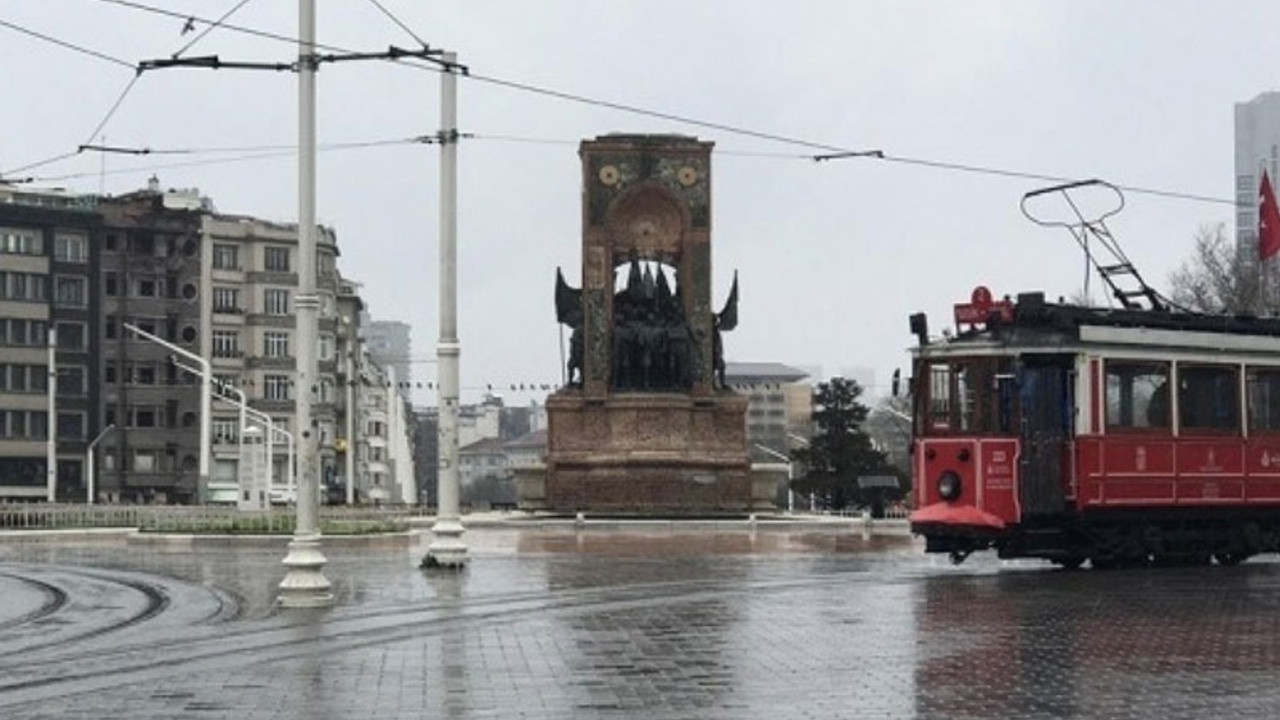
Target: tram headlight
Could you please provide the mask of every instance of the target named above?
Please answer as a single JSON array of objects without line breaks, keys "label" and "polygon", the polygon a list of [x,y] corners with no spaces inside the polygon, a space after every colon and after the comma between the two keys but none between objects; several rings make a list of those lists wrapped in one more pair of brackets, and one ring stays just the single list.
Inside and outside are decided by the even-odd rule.
[{"label": "tram headlight", "polygon": [[961,493],[961,479],[959,475],[953,471],[947,470],[940,475],[937,481],[937,490],[940,497],[944,500],[950,501],[958,498]]}]

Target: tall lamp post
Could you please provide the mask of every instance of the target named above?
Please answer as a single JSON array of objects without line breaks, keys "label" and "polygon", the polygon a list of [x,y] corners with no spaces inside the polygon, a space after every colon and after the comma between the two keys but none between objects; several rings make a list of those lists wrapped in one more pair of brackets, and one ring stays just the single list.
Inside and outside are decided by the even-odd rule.
[{"label": "tall lamp post", "polygon": [[52,503],[56,501],[57,472],[56,465],[57,418],[56,407],[57,378],[56,357],[56,331],[54,327],[50,327],[47,332],[48,349],[47,384],[47,409],[46,432],[47,437],[46,450],[46,484],[47,502]]},{"label": "tall lamp post", "polygon": [[210,362],[202,357],[164,340],[129,323],[121,323],[125,329],[144,339],[162,346],[174,353],[186,358],[198,365],[201,382],[200,413],[200,449],[198,461],[198,475],[197,496],[200,503],[205,502],[208,484],[211,449],[211,401],[212,375]]},{"label": "tall lamp post", "polygon": [[459,496],[460,481],[458,423],[460,342],[457,333],[457,280],[456,224],[457,146],[458,140],[456,107],[457,67],[455,53],[445,51],[441,56],[443,61],[440,143],[440,207],[439,270],[440,314],[437,350],[439,372],[438,381],[438,398],[439,418],[437,517],[432,529],[433,539],[421,564],[425,567],[461,568],[467,562],[467,547],[462,537],[464,530],[460,517]]},{"label": "tall lamp post", "polygon": [[93,506],[95,500],[95,465],[94,450],[97,444],[110,432],[115,429],[115,424],[109,424],[100,431],[100,432],[88,445],[86,452],[86,503]]},{"label": "tall lamp post", "polygon": [[298,180],[299,204],[298,219],[299,279],[295,305],[298,348],[296,359],[297,374],[296,423],[300,471],[297,500],[295,532],[283,561],[286,572],[278,588],[280,605],[289,608],[313,608],[330,606],[334,600],[330,583],[322,571],[327,561],[321,550],[319,524],[319,474],[316,461],[318,453],[316,433],[312,425],[312,391],[318,380],[317,346],[320,298],[317,294],[317,236],[315,203],[316,185],[316,89],[315,74],[319,61],[315,45],[315,0],[299,0],[298,78],[299,100],[298,123]]}]

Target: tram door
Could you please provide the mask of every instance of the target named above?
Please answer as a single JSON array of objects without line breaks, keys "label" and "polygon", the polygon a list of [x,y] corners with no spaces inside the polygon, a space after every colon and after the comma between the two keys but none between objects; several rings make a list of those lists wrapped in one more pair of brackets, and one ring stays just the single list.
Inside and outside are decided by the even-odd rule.
[{"label": "tram door", "polygon": [[1021,424],[1021,444],[1019,497],[1024,519],[1060,513],[1065,505],[1064,478],[1068,469],[1064,466],[1066,444],[1069,440],[1072,424],[1073,385],[1072,358],[1068,356],[1024,356],[1017,376]]}]

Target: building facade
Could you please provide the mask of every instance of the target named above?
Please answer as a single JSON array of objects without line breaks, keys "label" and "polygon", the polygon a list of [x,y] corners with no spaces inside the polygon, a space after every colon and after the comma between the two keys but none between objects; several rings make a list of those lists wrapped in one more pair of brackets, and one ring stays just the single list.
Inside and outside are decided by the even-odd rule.
[{"label": "building facade", "polygon": [[[97,408],[100,385],[92,361],[99,353],[99,306],[94,268],[98,261],[101,221],[95,198],[56,191],[36,191],[0,184],[0,499],[38,500],[48,497],[50,430],[55,448],[54,494],[58,499],[83,501],[86,492],[85,457],[88,442],[100,432],[101,424]],[[51,428],[49,344],[54,342],[55,394]]]},{"label": "building facade", "polygon": [[376,321],[367,317],[361,322],[360,332],[374,362],[384,368],[392,370],[396,377],[396,390],[404,400],[410,401],[413,378],[412,371],[411,344],[411,325],[397,321]]},{"label": "building facade", "polygon": [[747,422],[747,441],[753,462],[776,463],[793,449],[802,445],[811,433],[812,400],[813,388],[805,371],[781,363],[729,362],[726,367],[726,381],[729,386],[748,398]]},{"label": "building facade", "polygon": [[153,183],[148,189],[99,201],[103,215],[102,241],[97,269],[102,302],[102,348],[95,370],[102,383],[101,426],[114,428],[101,442],[95,492],[100,501],[133,503],[195,503],[207,500],[207,484],[199,473],[200,387],[191,374],[183,371],[172,351],[133,332],[133,327],[195,354],[202,354],[202,332],[205,327],[200,295],[203,262],[200,233],[202,206],[195,192],[164,193]]},{"label": "building facade", "polygon": [[[296,363],[297,335],[295,303],[299,278],[297,224],[275,223],[250,217],[209,213],[203,217],[202,236],[208,271],[204,278],[204,302],[209,318],[202,340],[205,356],[210,358],[216,384],[231,389],[220,394],[237,400],[242,395],[252,411],[249,421],[266,437],[268,417],[273,435],[269,468],[270,488],[275,498],[290,501],[297,467],[289,465],[289,447],[298,445],[297,404],[303,392],[311,392],[312,416],[319,442],[318,468],[322,485],[333,485],[339,473],[337,451],[339,396],[337,342],[340,321],[338,298],[341,282],[335,265],[338,252],[335,233],[323,226],[317,236],[317,292],[321,299],[317,383],[311,388],[298,388]],[[209,495],[210,502],[245,502],[246,488],[256,484],[241,473],[239,410],[233,402],[219,401],[213,407],[214,460]]]}]

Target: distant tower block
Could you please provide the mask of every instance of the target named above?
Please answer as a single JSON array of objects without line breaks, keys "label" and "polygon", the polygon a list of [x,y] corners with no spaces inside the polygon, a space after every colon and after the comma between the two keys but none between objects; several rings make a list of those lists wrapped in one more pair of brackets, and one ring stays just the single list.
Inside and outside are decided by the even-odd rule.
[{"label": "distant tower block", "polygon": [[547,473],[541,507],[561,512],[664,513],[735,513],[754,509],[745,432],[746,399],[724,387],[721,334],[737,326],[737,278],[720,313],[712,311],[710,177],[712,144],[682,135],[606,135],[580,144],[583,176],[583,233],[581,290],[557,276],[556,305],[558,319],[571,328],[568,386],[549,397]]}]

